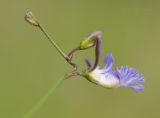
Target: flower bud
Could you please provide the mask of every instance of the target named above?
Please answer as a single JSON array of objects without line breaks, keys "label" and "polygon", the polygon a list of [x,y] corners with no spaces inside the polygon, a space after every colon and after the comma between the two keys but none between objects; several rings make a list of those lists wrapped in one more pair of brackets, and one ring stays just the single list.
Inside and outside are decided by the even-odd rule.
[{"label": "flower bud", "polygon": [[39,26],[39,23],[38,22],[31,11],[29,11],[25,13],[25,17],[24,18],[27,22],[35,26]]},{"label": "flower bud", "polygon": [[81,50],[89,48],[95,45],[95,43],[97,39],[101,40],[102,31],[101,33],[101,31],[97,31],[91,34],[84,40],[80,42],[80,47],[79,47]]}]

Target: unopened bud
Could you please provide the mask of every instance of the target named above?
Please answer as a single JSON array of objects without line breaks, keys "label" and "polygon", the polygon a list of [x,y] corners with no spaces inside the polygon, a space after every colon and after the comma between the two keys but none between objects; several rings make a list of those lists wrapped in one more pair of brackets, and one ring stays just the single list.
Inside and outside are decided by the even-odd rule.
[{"label": "unopened bud", "polygon": [[39,26],[39,23],[38,22],[31,11],[29,11],[25,13],[25,17],[24,18],[27,22],[35,26]]},{"label": "unopened bud", "polygon": [[97,31],[89,35],[86,39],[81,42],[80,43],[80,48],[81,50],[89,48],[95,45],[95,42],[98,38],[98,40],[102,40],[101,39],[102,32],[101,31]]}]

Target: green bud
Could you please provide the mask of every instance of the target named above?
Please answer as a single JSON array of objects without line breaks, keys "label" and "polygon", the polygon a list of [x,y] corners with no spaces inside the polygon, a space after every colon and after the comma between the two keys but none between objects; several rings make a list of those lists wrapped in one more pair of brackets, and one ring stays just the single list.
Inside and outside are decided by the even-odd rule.
[{"label": "green bud", "polygon": [[80,42],[80,48],[81,50],[89,48],[95,45],[95,43],[97,39],[101,40],[102,31],[101,33],[101,31],[97,31],[91,34],[84,40]]},{"label": "green bud", "polygon": [[29,11],[25,13],[25,17],[24,18],[27,22],[35,26],[39,26],[39,23],[38,22],[31,11]]}]

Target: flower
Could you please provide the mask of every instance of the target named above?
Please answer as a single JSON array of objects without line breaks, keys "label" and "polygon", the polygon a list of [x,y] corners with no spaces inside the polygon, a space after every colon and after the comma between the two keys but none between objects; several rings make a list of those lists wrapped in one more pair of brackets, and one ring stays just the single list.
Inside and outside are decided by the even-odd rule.
[{"label": "flower", "polygon": [[86,78],[90,81],[98,85],[100,85],[106,88],[116,88],[123,87],[130,88],[138,92],[143,91],[144,87],[143,81],[144,83],[144,78],[136,69],[127,67],[128,66],[123,66],[114,70],[112,68],[114,64],[114,59],[111,53],[109,53],[106,57],[104,61],[105,66],[104,67],[102,70],[100,67],[96,67],[94,70],[90,72],[86,72]]}]

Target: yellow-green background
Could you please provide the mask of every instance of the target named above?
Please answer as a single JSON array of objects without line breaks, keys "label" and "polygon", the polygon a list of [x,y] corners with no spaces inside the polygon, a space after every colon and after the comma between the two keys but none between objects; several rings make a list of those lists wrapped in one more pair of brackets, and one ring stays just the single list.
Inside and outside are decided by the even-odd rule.
[{"label": "yellow-green background", "polygon": [[[159,73],[160,60],[160,1],[155,0],[0,0],[0,118],[20,118],[30,109],[34,106],[51,87],[54,83],[72,69],[49,43],[44,36],[39,30],[25,22],[23,18],[24,14],[27,10],[32,10],[50,34],[65,52],[67,52],[78,45],[81,40],[89,34],[97,30],[103,30],[103,37],[101,61],[100,65],[103,66],[103,59],[108,52],[112,52],[115,58],[116,66],[127,65],[137,68],[145,76],[145,91],[138,94],[131,90],[127,89],[120,89],[108,90],[95,85],[84,79],[76,77],[65,81],[55,92],[39,110],[34,116],[34,118],[152,118],[160,118],[160,71]],[[94,59],[94,49],[90,49],[77,54],[74,61],[80,65],[80,69],[84,69],[86,67],[83,60],[86,58]]]}]

